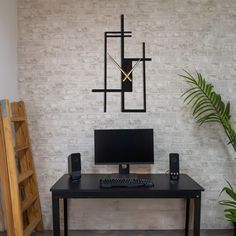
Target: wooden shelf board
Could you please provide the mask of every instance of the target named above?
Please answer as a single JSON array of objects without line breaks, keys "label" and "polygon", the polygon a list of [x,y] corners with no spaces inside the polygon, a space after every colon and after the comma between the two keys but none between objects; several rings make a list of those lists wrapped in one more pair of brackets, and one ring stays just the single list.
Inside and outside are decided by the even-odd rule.
[{"label": "wooden shelf board", "polygon": [[27,144],[25,145],[20,145],[15,147],[15,150],[16,152],[24,150],[29,148],[29,145]]},{"label": "wooden shelf board", "polygon": [[24,236],[30,236],[31,234],[35,229],[40,222],[42,220],[39,218],[32,218],[30,221],[30,223],[26,228],[24,231]]},{"label": "wooden shelf board", "polygon": [[11,120],[13,122],[22,122],[26,121],[25,117],[12,117]]},{"label": "wooden shelf board", "polygon": [[35,173],[31,170],[27,170],[29,171],[25,171],[25,172],[18,175],[18,182],[19,184],[34,174]]},{"label": "wooden shelf board", "polygon": [[29,208],[38,198],[39,197],[31,195],[23,201],[22,202],[22,206],[21,209],[22,207],[22,212],[23,212]]}]

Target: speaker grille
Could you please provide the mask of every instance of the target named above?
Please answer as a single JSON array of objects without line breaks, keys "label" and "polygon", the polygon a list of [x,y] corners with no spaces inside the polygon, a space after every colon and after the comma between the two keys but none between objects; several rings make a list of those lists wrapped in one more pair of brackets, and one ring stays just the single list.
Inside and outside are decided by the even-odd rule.
[{"label": "speaker grille", "polygon": [[179,154],[177,153],[170,153],[169,156],[169,163],[170,179],[173,180],[178,180],[179,178]]}]

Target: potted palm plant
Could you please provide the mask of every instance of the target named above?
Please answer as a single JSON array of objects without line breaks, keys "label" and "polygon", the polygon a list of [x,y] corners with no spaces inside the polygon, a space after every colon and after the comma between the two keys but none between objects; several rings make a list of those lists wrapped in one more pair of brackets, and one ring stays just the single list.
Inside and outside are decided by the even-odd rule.
[{"label": "potted palm plant", "polygon": [[202,75],[198,72],[196,72],[196,76],[192,75],[185,70],[186,75],[180,75],[191,87],[181,96],[185,96],[184,102],[192,105],[193,115],[197,122],[200,126],[205,123],[214,122],[219,123],[222,125],[225,132],[229,140],[228,144],[232,145],[236,152],[236,134],[232,126],[230,119],[231,115],[230,114],[230,101],[226,104],[222,101],[221,96],[215,92],[212,84],[206,82]]},{"label": "potted palm plant", "polygon": [[231,184],[227,181],[228,185],[228,187],[224,187],[221,192],[220,195],[223,193],[226,193],[228,195],[229,199],[225,200],[220,200],[219,203],[220,204],[226,207],[224,211],[225,215],[225,218],[229,220],[228,221],[232,222],[234,226],[234,236],[236,236],[236,193],[233,188]]},{"label": "potted palm plant", "polygon": [[[231,123],[230,118],[230,101],[226,104],[222,101],[221,96],[215,92],[212,84],[206,82],[202,75],[198,72],[196,72],[196,76],[189,73],[186,70],[184,75],[180,75],[191,87],[181,96],[185,96],[184,102],[186,102],[192,106],[192,113],[197,122],[200,126],[205,123],[214,122],[221,124],[229,140],[228,144],[232,145],[236,152],[236,134]],[[225,217],[234,224],[234,235],[236,236],[236,194],[231,184],[227,181],[228,185],[222,189],[221,194],[224,192],[232,199],[228,200],[222,200],[218,203],[226,207],[224,211],[225,213]]]}]

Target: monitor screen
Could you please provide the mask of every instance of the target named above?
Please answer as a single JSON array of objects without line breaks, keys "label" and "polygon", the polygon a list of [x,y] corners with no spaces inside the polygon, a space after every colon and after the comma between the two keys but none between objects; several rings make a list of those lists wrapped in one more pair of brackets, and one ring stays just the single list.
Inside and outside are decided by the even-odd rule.
[{"label": "monitor screen", "polygon": [[95,130],[95,164],[154,164],[153,134],[153,129],[115,129],[113,130]]}]

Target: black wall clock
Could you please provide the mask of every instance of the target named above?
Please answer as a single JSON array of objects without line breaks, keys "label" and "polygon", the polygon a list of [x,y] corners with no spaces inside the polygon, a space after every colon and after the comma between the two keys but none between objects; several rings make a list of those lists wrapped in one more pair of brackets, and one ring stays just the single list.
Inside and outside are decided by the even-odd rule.
[{"label": "black wall clock", "polygon": [[[127,58],[125,57],[124,46],[124,39],[132,36],[132,31],[124,31],[124,15],[121,15],[121,31],[111,31],[105,32],[104,37],[104,89],[93,89],[92,92],[97,92],[104,93],[104,112],[108,111],[107,110],[107,93],[121,93],[121,112],[146,112],[146,67],[145,65],[146,61],[151,61],[151,58],[146,58],[145,53],[145,42],[142,43],[142,57]],[[133,83],[135,82],[135,78],[133,78],[133,71],[137,68],[139,64],[142,64],[142,71],[143,93],[143,103],[141,109],[125,109],[125,93],[129,92],[133,92]],[[121,87],[117,89],[111,89],[107,88],[107,63],[108,59],[112,61],[114,65],[121,73]],[[107,49],[109,38],[120,38],[121,60],[120,65],[107,51]]]}]

